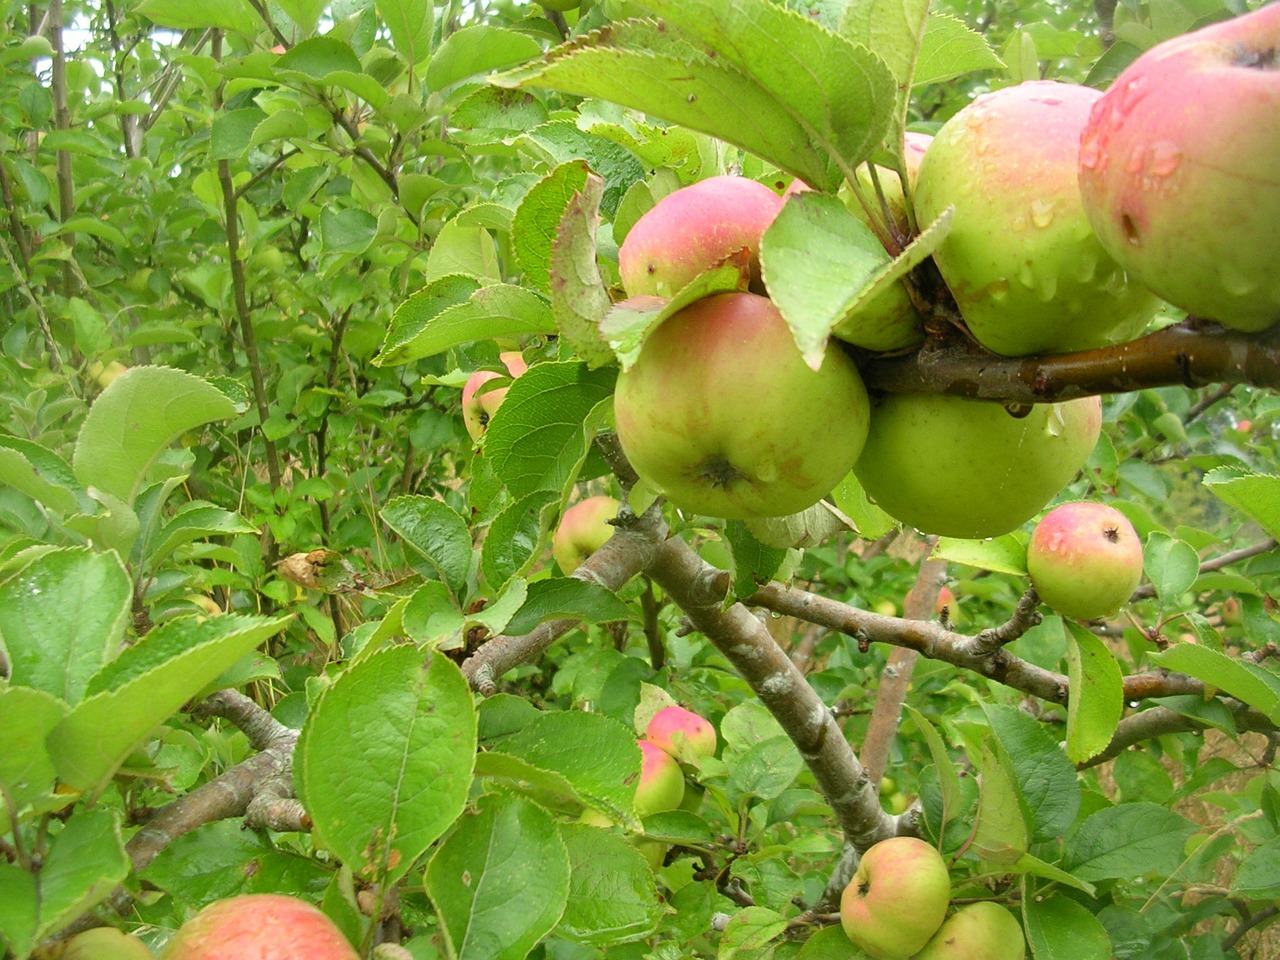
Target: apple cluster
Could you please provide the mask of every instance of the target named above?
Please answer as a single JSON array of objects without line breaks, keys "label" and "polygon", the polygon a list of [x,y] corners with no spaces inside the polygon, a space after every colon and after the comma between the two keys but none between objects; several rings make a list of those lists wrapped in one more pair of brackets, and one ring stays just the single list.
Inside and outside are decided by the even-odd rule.
[{"label": "apple cluster", "polygon": [[694,765],[701,758],[713,756],[717,745],[716,731],[710,722],[695,712],[678,705],[670,705],[658,711],[651,719],[638,743],[642,752],[642,768],[635,799],[635,811],[641,817],[679,808],[684,800],[685,784],[683,764]]},{"label": "apple cluster", "polygon": [[852,943],[872,960],[1024,960],[1025,942],[1019,922],[1009,910],[989,900],[963,904],[948,916],[951,894],[950,879],[945,860],[935,847],[915,837],[899,836],[879,842],[864,851],[854,875],[842,894],[840,906],[841,925]]}]

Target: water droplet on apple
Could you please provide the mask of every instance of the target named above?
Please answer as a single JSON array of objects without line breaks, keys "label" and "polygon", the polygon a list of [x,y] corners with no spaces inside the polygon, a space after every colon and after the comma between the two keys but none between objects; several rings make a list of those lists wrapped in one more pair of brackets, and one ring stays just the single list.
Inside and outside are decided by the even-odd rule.
[{"label": "water droplet on apple", "polygon": [[1053,223],[1055,212],[1055,206],[1052,201],[1036,200],[1031,203],[1031,218],[1034,225],[1041,229],[1047,228]]},{"label": "water droplet on apple", "polygon": [[1085,170],[1099,170],[1103,168],[1100,140],[1101,138],[1095,135],[1090,135],[1082,143],[1079,156],[1079,163]]},{"label": "water droplet on apple", "polygon": [[1063,435],[1066,429],[1066,422],[1065,417],[1060,406],[1055,405],[1050,411],[1046,421],[1046,429],[1050,436],[1057,437]]},{"label": "water droplet on apple", "polygon": [[1146,154],[1145,147],[1139,146],[1130,152],[1126,165],[1126,172],[1130,174],[1138,174],[1143,170],[1146,160]]},{"label": "water droplet on apple", "polygon": [[1173,174],[1180,164],[1182,157],[1182,152],[1176,144],[1166,141],[1159,141],[1151,146],[1148,159],[1147,174],[1158,178],[1164,178]]}]

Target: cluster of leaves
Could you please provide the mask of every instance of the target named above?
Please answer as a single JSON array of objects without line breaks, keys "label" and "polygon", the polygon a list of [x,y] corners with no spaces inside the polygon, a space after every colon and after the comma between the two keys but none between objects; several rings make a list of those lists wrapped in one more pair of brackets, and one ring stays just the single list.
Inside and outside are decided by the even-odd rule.
[{"label": "cluster of leaves", "polygon": [[[564,22],[530,5],[392,0],[62,2],[62,18],[37,35],[38,4],[0,11],[0,178],[8,225],[0,235],[0,732],[0,941],[15,958],[112,907],[155,943],[194,909],[222,896],[269,889],[317,899],[356,944],[400,938],[415,957],[847,957],[850,944],[820,908],[844,842],[819,779],[716,638],[687,630],[679,603],[641,577],[555,577],[544,555],[549,528],[580,490],[617,487],[595,437],[608,427],[614,375],[666,313],[611,313],[617,246],[637,217],[677,186],[732,169],[782,187],[793,175],[832,190],[866,158],[900,168],[901,129],[940,123],[975,90],[1036,75],[1102,79],[1140,48],[1222,12],[1216,3],[1116,8],[1113,45],[1071,5],[794,3],[649,0],[635,21],[603,2]],[[1272,477],[1280,402],[1263,392],[1168,389],[1113,398],[1105,441],[1065,496],[1102,495],[1122,506],[1146,540],[1149,591],[1126,622],[1086,629],[1051,618],[1020,635],[1007,654],[1069,685],[1071,697],[1045,697],[937,655],[916,664],[909,715],[892,745],[884,801],[920,804],[901,824],[936,841],[952,861],[957,897],[997,897],[1018,906],[1035,956],[1179,956],[1194,929],[1196,957],[1232,956],[1279,895],[1280,794],[1273,762],[1280,684],[1259,653],[1280,640],[1266,581],[1276,575],[1280,496]],[[773,577],[860,611],[903,602],[924,550],[850,488],[834,498],[856,527],[802,552],[765,546],[742,525],[671,516],[675,534],[744,599]],[[878,241],[839,205],[815,196],[792,206],[767,252],[782,309],[811,359],[845,311],[925,258],[947,224],[937,224],[887,268]],[[634,846],[635,733],[649,712],[673,698],[715,721],[725,749],[693,772],[702,807],[647,819],[645,837],[672,846],[655,875]],[[887,653],[852,630],[771,617],[775,632],[854,746],[868,738]],[[975,632],[1010,619],[1025,585],[1021,537],[937,545],[959,600],[950,622]],[[512,347],[529,359],[476,452],[457,416],[458,387]],[[502,692],[477,700],[474,651],[486,641],[568,629],[583,626],[500,677]],[[244,831],[235,821],[281,772],[296,799]],[[215,691],[245,690],[232,723],[182,709]],[[1164,724],[1109,754],[1121,718],[1157,711]],[[1190,680],[1135,694],[1127,681],[1169,672]],[[729,269],[700,279],[690,298],[740,282]],[[910,645],[895,620],[870,636]],[[579,822],[586,809],[615,821],[618,831]],[[1251,726],[1272,739],[1230,747]]]}]

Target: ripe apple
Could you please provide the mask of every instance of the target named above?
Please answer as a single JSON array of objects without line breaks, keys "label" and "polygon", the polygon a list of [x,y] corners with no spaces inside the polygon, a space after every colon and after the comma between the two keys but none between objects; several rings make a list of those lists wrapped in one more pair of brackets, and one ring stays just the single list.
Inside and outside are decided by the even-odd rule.
[{"label": "ripe apple", "polygon": [[960,907],[951,917],[947,918],[934,936],[913,960],[1022,960],[1025,956],[1025,939],[1018,921],[1008,909],[991,901],[980,901]]},{"label": "ripe apple", "polygon": [[679,760],[685,749],[699,757],[709,757],[715,754],[717,743],[716,731],[710,722],[695,712],[678,705],[672,705],[659,710],[651,719],[646,729],[644,738]]},{"label": "ripe apple", "polygon": [[750,249],[751,289],[763,292],[758,254],[762,235],[781,209],[783,198],[759,182],[741,176],[715,176],[673,191],[638,219],[627,234],[618,251],[619,274],[627,296],[654,295],[670,298],[697,276],[744,248]]},{"label": "ripe apple", "polygon": [[950,897],[950,882],[946,863],[936,848],[921,839],[903,836],[890,838],[872,846],[863,854],[853,878],[842,893],[840,906],[841,924],[852,943],[873,960],[909,960],[926,944],[943,923]]},{"label": "ripe apple", "polygon": [[1029,412],[1013,414],[1001,403],[942,395],[894,394],[882,397],[872,408],[870,434],[854,472],[869,497],[894,518],[925,533],[964,538],[996,537],[1012,531],[1036,515],[1081,469],[1096,444],[1101,428],[1101,402],[1095,397],[1032,406]]},{"label": "ripe apple", "polygon": [[851,360],[837,348],[829,348],[818,372],[806,365],[781,314],[767,298],[747,293],[725,293],[702,298],[665,321],[647,338],[634,365],[619,375],[614,400],[616,428],[623,451],[638,474],[679,508],[703,514],[735,519],[797,514],[830,492],[856,462],[866,435],[869,404],[862,380]]},{"label": "ripe apple", "polygon": [[939,130],[920,167],[915,202],[921,222],[931,222],[950,204],[956,207],[951,230],[933,257],[973,337],[995,353],[1010,356],[1080,350],[1135,338],[1149,322],[1160,304],[1148,290],[1128,281],[1124,269],[1109,256],[1093,233],[1083,207],[1076,170],[1080,135],[1100,92],[1088,87],[1052,81],[1035,81],[991,92],[966,105]]},{"label": "ripe apple", "polygon": [[61,955],[61,960],[154,960],[154,956],[148,947],[140,940],[112,927],[98,927],[81,932],[68,940]]},{"label": "ripe apple", "polygon": [[613,535],[615,528],[609,521],[616,517],[620,503],[612,497],[602,495],[590,497],[578,502],[565,511],[552,538],[552,555],[563,573],[568,576],[589,556],[601,547]]},{"label": "ripe apple", "polygon": [[[462,408],[464,423],[473,441],[478,441],[483,434],[486,426],[502,402],[507,392],[507,387],[497,387],[481,392],[481,387],[496,379],[502,379],[503,375],[494,371],[483,370],[473,373],[464,385],[462,395]],[[527,365],[519,351],[502,352],[499,357],[512,379],[525,372]]]},{"label": "ripe apple", "polygon": [[670,755],[654,744],[642,739],[637,741],[642,753],[642,762],[640,778],[636,790],[634,804],[635,814],[642,818],[653,814],[678,809],[683,799],[685,784],[683,773],[678,762]]},{"label": "ripe apple", "polygon": [[358,955],[332,921],[317,907],[292,897],[276,894],[248,894],[217,901],[207,906],[183,925],[169,942],[161,956],[163,960],[359,960]]},{"label": "ripe apple", "polygon": [[1036,526],[1027,548],[1027,568],[1032,584],[1041,600],[1063,616],[1081,620],[1089,620],[1111,615],[1127,602],[1140,580],[1143,568],[1142,544],[1132,525],[1121,512],[1105,504],[1090,502],[1071,502],[1057,507],[1044,516]]},{"label": "ripe apple", "polygon": [[1119,76],[1093,108],[1079,152],[1079,179],[1086,212],[1101,243],[1133,277],[1176,306],[1242,331],[1258,332],[1280,321],[1280,272],[1275,265],[1280,241],[1280,72],[1275,55],[1280,43],[1280,4],[1270,3],[1253,12],[1161,43],[1138,57]]}]

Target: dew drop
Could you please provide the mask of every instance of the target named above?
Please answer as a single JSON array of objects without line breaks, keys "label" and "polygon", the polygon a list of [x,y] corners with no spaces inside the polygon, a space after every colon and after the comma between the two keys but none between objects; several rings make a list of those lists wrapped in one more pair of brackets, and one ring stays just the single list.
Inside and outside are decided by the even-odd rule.
[{"label": "dew drop", "polygon": [[1177,170],[1182,158],[1182,152],[1176,144],[1166,141],[1159,141],[1151,146],[1148,159],[1147,174],[1158,178],[1165,178],[1171,175]]},{"label": "dew drop", "polygon": [[1036,227],[1042,229],[1048,228],[1053,223],[1055,212],[1055,206],[1052,201],[1036,200],[1031,203],[1031,220]]}]

